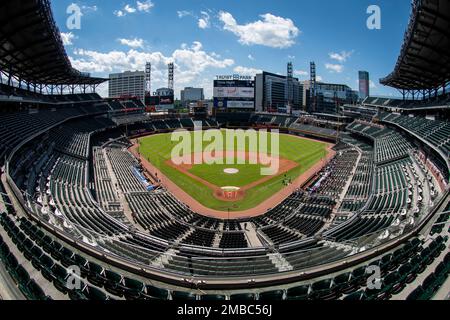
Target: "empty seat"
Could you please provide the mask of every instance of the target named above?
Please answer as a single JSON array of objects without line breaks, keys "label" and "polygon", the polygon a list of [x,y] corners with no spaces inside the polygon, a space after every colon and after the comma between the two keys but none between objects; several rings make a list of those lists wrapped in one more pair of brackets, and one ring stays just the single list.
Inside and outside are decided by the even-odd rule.
[{"label": "empty seat", "polygon": [[169,291],[165,289],[156,287],[151,285],[147,285],[146,288],[146,294],[145,296],[150,299],[168,300],[169,298]]},{"label": "empty seat", "polygon": [[172,300],[177,301],[192,301],[197,300],[197,296],[195,294],[187,292],[175,291],[173,292],[172,293]]},{"label": "empty seat", "polygon": [[259,294],[259,300],[264,301],[276,301],[283,300],[284,296],[284,291],[280,290],[273,290],[275,291],[270,291],[264,292]]},{"label": "empty seat", "polygon": [[306,300],[308,299],[310,286],[308,285],[305,285],[301,286],[290,288],[287,291],[287,299],[290,300]]}]

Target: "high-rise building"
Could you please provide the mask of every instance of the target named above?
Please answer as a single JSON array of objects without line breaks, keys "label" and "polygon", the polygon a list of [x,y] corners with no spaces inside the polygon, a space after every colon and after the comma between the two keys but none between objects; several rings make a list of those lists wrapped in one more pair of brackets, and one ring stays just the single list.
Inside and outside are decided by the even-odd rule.
[{"label": "high-rise building", "polygon": [[257,111],[280,111],[288,107],[292,110],[300,110],[303,104],[303,84],[296,78],[265,72],[261,74],[257,74],[255,80],[255,106]]},{"label": "high-rise building", "polygon": [[127,71],[123,73],[109,74],[109,98],[119,98],[125,96],[129,96],[136,97],[144,101],[145,99],[146,75],[144,71],[137,71],[133,72]]},{"label": "high-rise building", "polygon": [[348,86],[344,84],[336,84],[316,82],[315,87],[315,107],[310,99],[307,99],[308,93],[310,93],[313,85],[311,81],[305,81],[304,84],[305,91],[304,96],[304,105],[307,111],[313,113],[322,113],[335,114],[339,112],[339,107],[345,104],[353,104],[357,102],[358,95]]},{"label": "high-rise building", "polygon": [[183,106],[187,106],[189,103],[196,102],[204,100],[204,88],[199,88],[187,87],[183,90],[181,90],[181,101]]},{"label": "high-rise building", "polygon": [[359,95],[360,99],[364,99],[370,96],[370,82],[369,73],[366,71],[359,71]]}]

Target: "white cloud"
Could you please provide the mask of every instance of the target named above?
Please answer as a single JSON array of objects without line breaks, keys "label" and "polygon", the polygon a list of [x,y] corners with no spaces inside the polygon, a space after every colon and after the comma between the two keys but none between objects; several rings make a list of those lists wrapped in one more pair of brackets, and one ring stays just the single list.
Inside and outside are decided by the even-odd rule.
[{"label": "white cloud", "polygon": [[346,62],[348,58],[350,58],[354,52],[353,50],[351,51],[342,51],[339,53],[333,52],[329,53],[329,57],[332,59],[337,61],[341,63]]},{"label": "white cloud", "polygon": [[307,76],[310,74],[306,71],[302,70],[294,70],[294,75],[299,76]]},{"label": "white cloud", "polygon": [[246,45],[261,45],[276,48],[285,48],[290,47],[295,44],[295,38],[300,34],[300,30],[295,26],[294,22],[290,19],[276,16],[269,13],[259,16],[263,19],[247,24],[239,25],[231,13],[221,11],[219,14],[219,18],[224,24],[223,29],[233,33],[239,37],[239,43]]},{"label": "white cloud", "polygon": [[201,12],[201,16],[198,20],[198,24],[199,28],[204,29],[210,28],[211,24],[210,23],[210,16],[207,12],[203,11]]},{"label": "white cloud", "polygon": [[181,11],[177,11],[177,14],[179,18],[182,18],[188,16],[193,16],[193,13],[189,11],[183,10]]},{"label": "white cloud", "polygon": [[293,60],[297,57],[293,55],[288,55],[288,59]]},{"label": "white cloud", "polygon": [[76,39],[76,36],[71,32],[66,33],[62,32],[60,34],[64,45],[67,46],[73,45],[73,40]]},{"label": "white cloud", "polygon": [[371,80],[369,81],[370,87],[370,88],[375,89],[377,88],[377,85]]},{"label": "white cloud", "polygon": [[316,81],[319,82],[323,82],[323,80],[322,76],[318,75],[316,77]]},{"label": "white cloud", "polygon": [[263,70],[254,68],[250,68],[241,66],[238,66],[233,69],[234,72],[239,74],[242,75],[255,76],[255,75],[263,72]]},{"label": "white cloud", "polygon": [[116,15],[118,17],[122,17],[126,15],[122,10],[116,10],[115,12],[114,10],[114,15]]},{"label": "white cloud", "polygon": [[132,7],[132,6],[128,4],[124,7],[124,11],[126,11],[128,13],[134,13],[136,12],[136,8]]},{"label": "white cloud", "polygon": [[82,12],[85,13],[97,12],[98,8],[96,5],[91,6],[85,5],[84,4],[81,8]]},{"label": "white cloud", "polygon": [[142,1],[137,1],[135,5],[127,4],[121,9],[120,10],[116,10],[112,13],[118,17],[123,17],[127,15],[128,14],[134,14],[138,12],[146,12],[146,13],[150,12],[153,7],[154,7],[154,3],[152,1],[148,0],[146,1],[140,2]]},{"label": "white cloud", "polygon": [[334,64],[326,63],[325,66],[325,68],[331,72],[342,73],[344,69],[344,66],[340,64]]},{"label": "white cloud", "polygon": [[144,44],[144,40],[139,38],[129,39],[128,39],[121,38],[117,40],[123,45],[128,46],[132,48],[143,48]]},{"label": "white cloud", "polygon": [[250,53],[248,56],[248,59],[254,61],[255,59]]},{"label": "white cloud", "polygon": [[175,63],[175,88],[177,95],[180,89],[187,85],[203,85],[208,92],[212,92],[213,78],[208,72],[213,72],[214,69],[224,69],[234,66],[234,60],[230,59],[220,59],[205,51],[201,42],[195,42],[188,46],[186,44],[175,50],[169,57],[160,52],[145,52],[134,49],[127,51],[118,51],[102,52],[80,49],[75,50],[73,56],[70,57],[73,67],[83,72],[87,72],[96,73],[106,77],[110,73],[131,70],[144,70],[146,62],[152,63],[152,88],[167,87],[167,64],[171,62]]},{"label": "white cloud", "polygon": [[154,3],[152,1],[148,0],[143,2],[137,1],[137,9],[142,12],[150,12],[150,10],[154,7]]}]

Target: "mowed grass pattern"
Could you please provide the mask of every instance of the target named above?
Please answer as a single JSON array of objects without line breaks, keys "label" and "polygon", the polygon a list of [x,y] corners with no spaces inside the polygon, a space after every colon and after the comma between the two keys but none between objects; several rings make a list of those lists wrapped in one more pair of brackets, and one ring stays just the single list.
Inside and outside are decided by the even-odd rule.
[{"label": "mowed grass pattern", "polygon": [[[253,208],[284,188],[283,181],[285,179],[284,175],[277,176],[247,191],[245,199],[231,203],[222,201],[214,197],[213,192],[206,186],[200,182],[167,165],[167,161],[171,159],[172,149],[179,143],[171,141],[171,134],[163,134],[140,138],[140,153],[144,157],[187,193],[203,205],[211,209],[225,211],[229,209],[233,211],[241,211]],[[327,144],[302,138],[281,134],[279,136],[281,157],[295,162],[299,165],[287,173],[287,178],[294,180],[327,156]],[[192,166],[191,173],[218,186],[234,186],[241,187],[263,178],[260,174],[260,165],[203,165]],[[222,171],[227,168],[235,168],[241,171],[236,175],[227,175]],[[204,150],[211,142],[203,142]],[[192,147],[194,143],[193,133],[191,133]],[[222,129],[222,135],[225,136],[226,131]],[[226,144],[223,151],[232,151],[227,149]],[[271,150],[270,139],[269,140],[269,150]],[[248,141],[244,149],[248,149]]]}]

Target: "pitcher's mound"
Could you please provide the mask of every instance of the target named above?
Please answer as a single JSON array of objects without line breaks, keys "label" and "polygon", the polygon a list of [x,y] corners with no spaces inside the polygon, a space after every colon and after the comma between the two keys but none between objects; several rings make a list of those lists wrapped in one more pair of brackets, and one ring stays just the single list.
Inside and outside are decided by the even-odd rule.
[{"label": "pitcher's mound", "polygon": [[244,195],[244,192],[240,189],[242,188],[231,186],[221,187],[222,192],[219,197],[221,200],[228,201],[237,201],[243,199]]},{"label": "pitcher's mound", "polygon": [[239,173],[239,170],[234,168],[228,168],[224,170],[224,173],[232,175]]}]

